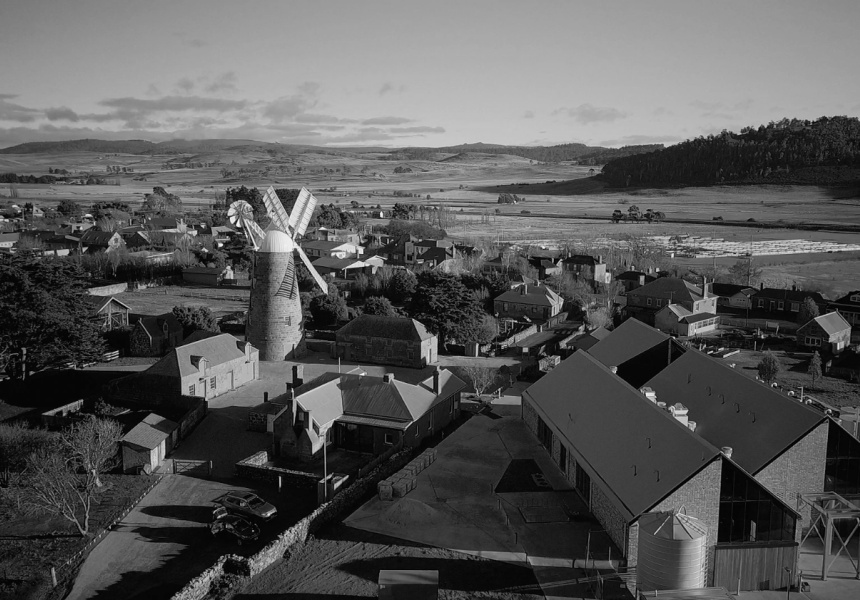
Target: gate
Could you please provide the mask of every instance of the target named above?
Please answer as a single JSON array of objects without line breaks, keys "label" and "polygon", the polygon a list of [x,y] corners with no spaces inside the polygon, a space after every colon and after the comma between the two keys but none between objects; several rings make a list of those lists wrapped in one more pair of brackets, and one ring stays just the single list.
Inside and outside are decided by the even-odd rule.
[{"label": "gate", "polygon": [[173,473],[196,477],[203,477],[208,478],[211,476],[212,462],[203,460],[185,460],[173,459]]}]

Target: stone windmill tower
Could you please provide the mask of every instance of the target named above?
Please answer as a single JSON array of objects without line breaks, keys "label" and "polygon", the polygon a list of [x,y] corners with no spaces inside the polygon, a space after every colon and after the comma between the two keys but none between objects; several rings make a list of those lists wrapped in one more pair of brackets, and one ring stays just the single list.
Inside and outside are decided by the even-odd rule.
[{"label": "stone windmill tower", "polygon": [[298,285],[295,272],[294,251],[298,255],[325,294],[328,290],[327,284],[312,265],[308,257],[296,242],[296,238],[304,233],[317,203],[316,198],[306,189],[302,188],[289,217],[274,190],[271,186],[264,195],[263,199],[272,223],[264,233],[251,219],[252,212],[244,207],[231,205],[229,214],[238,214],[235,224],[244,228],[255,250],[249,309],[246,326],[246,340],[259,350],[261,361],[277,361],[299,357],[305,353],[304,329]]}]

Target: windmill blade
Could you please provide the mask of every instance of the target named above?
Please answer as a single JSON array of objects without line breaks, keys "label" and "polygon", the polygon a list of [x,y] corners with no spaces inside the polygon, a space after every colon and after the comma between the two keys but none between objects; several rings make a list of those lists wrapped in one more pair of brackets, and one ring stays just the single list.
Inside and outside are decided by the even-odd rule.
[{"label": "windmill blade", "polygon": [[298,252],[300,257],[314,279],[323,292],[327,294],[328,292],[328,286],[326,282],[313,266],[310,260],[301,247],[297,245],[295,248]]},{"label": "windmill blade", "polygon": [[303,187],[298,196],[289,217],[289,224],[293,232],[292,235],[293,239],[304,234],[318,201],[307,189]]},{"label": "windmill blade", "polygon": [[255,221],[248,219],[241,215],[239,219],[240,226],[244,231],[247,238],[256,251],[260,247],[265,236],[265,233]]},{"label": "windmill blade", "polygon": [[269,216],[275,226],[285,233],[290,234],[289,223],[289,218],[282,204],[273,187],[270,186],[262,197]]},{"label": "windmill blade", "polygon": [[295,271],[295,265],[292,253],[290,253],[287,264],[287,267],[281,284],[275,295],[278,296],[292,299],[296,298],[298,291],[298,286]]}]

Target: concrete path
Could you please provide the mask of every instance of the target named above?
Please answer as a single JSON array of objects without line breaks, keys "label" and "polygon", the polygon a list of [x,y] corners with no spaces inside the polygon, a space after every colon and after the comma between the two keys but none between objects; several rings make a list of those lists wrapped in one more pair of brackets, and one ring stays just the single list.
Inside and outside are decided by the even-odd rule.
[{"label": "concrete path", "polygon": [[[348,526],[410,541],[518,564],[529,563],[547,597],[582,597],[583,589],[572,582],[578,577],[585,577],[585,573],[572,568],[573,559],[583,558],[591,529],[591,549],[601,559],[619,550],[610,548],[607,537],[597,532],[599,525],[587,518],[583,504],[564,477],[519,417],[519,407],[494,407],[494,411],[512,415],[503,417],[497,415],[476,415],[437,446],[437,461],[418,475],[416,488],[404,498],[388,502],[372,499],[344,520]],[[495,493],[494,488],[514,458],[532,458],[537,462],[554,491],[546,492]],[[521,509],[531,507],[537,511],[558,512],[562,506],[583,516],[579,521],[527,522]]]},{"label": "concrete path", "polygon": [[125,598],[167,598],[185,585],[189,579],[209,566],[222,554],[230,550],[226,541],[214,542],[208,527],[211,517],[211,501],[233,486],[213,481],[178,475],[165,477],[103,540],[86,559],[67,599],[71,600]]}]

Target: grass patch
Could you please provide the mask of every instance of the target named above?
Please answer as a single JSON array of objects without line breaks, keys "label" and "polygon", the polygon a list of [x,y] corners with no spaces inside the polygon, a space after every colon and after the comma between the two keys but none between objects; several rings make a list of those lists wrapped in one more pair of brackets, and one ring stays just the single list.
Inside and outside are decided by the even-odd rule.
[{"label": "grass patch", "polygon": [[[814,385],[807,369],[813,353],[787,350],[771,349],[776,354],[783,367],[783,371],[776,380],[780,385],[787,388],[798,389],[803,386],[804,392],[835,407],[848,406],[860,406],[859,386],[846,380],[827,376],[817,379]],[[762,351],[742,350],[739,354],[731,356],[728,361],[736,364],[736,369],[754,379],[757,374],[756,368],[763,355]]]},{"label": "grass patch", "polygon": [[78,564],[61,567],[115,519],[121,516],[124,511],[135,504],[140,496],[157,478],[146,476],[120,475],[108,474],[102,478],[106,485],[91,513],[90,527],[91,535],[85,538],[79,536],[74,525],[63,519],[42,513],[33,515],[26,514],[7,493],[0,494],[0,565],[4,566],[0,574],[0,600],[24,598],[44,598],[51,590],[50,566],[56,567],[58,580],[70,580],[77,571]]}]

